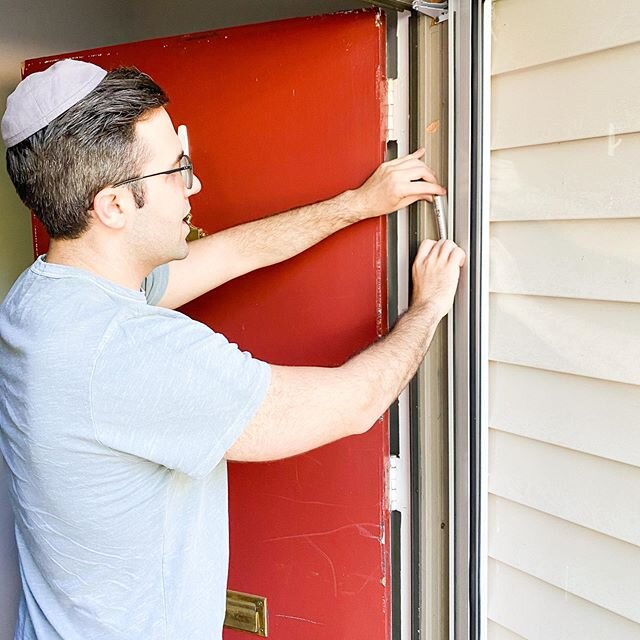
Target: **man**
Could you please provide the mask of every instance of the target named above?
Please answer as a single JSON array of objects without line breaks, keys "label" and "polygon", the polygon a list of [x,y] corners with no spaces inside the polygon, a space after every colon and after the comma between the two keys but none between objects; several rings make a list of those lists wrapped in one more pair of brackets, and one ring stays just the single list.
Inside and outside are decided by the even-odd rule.
[{"label": "man", "polygon": [[202,188],[164,107],[168,98],[149,77],[131,68],[106,72],[94,65],[68,59],[24,80],[10,97],[2,124],[9,173],[22,201],[40,217],[51,238],[50,250],[19,278],[0,307],[0,444],[9,468],[23,591],[15,638],[113,639],[220,638],[224,614],[228,554],[226,460],[258,461],[284,458],[368,429],[405,387],[423,358],[439,320],[451,309],[464,254],[453,242],[423,242],[413,267],[413,304],[387,337],[337,368],[271,366],[251,357],[205,326],[171,310],[229,279],[290,257],[353,222],[392,211],[444,191],[421,160],[422,151],[384,164],[360,187],[323,202],[230,229],[187,245],[189,198]]}]

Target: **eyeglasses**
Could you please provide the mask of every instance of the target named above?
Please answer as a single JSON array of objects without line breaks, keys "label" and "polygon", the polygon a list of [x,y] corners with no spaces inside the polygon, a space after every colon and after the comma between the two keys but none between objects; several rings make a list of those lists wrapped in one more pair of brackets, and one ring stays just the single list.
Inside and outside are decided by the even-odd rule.
[{"label": "eyeglasses", "polygon": [[180,166],[177,168],[133,178],[121,181],[113,185],[113,187],[117,187],[144,179],[160,175],[171,174],[181,172],[182,178],[187,189],[191,189],[193,185],[193,168],[192,163],[188,155],[184,154],[179,160]]}]

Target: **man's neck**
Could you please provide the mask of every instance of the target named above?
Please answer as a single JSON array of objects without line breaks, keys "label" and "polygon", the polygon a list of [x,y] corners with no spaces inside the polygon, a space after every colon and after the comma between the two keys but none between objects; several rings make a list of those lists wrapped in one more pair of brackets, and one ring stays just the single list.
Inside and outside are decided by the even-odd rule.
[{"label": "man's neck", "polygon": [[109,280],[117,284],[138,292],[142,281],[153,268],[131,260],[122,247],[106,246],[102,244],[93,243],[88,239],[84,237],[77,240],[51,240],[46,257],[47,262],[79,268]]}]

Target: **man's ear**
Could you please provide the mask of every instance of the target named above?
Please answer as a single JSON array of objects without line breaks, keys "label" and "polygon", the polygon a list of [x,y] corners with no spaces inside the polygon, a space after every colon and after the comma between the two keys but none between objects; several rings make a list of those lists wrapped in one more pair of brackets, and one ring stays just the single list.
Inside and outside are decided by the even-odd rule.
[{"label": "man's ear", "polygon": [[130,209],[135,208],[135,204],[133,198],[133,194],[127,189],[107,187],[99,191],[96,195],[93,201],[92,212],[94,217],[105,226],[115,230],[124,228],[126,223],[127,213]]}]

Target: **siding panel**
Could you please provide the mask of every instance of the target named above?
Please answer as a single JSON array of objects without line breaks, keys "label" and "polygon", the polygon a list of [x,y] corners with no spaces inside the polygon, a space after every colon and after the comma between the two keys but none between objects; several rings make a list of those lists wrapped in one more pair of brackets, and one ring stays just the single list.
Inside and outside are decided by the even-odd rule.
[{"label": "siding panel", "polygon": [[493,494],[530,507],[638,546],[640,541],[640,469],[635,467],[495,430],[489,430],[489,492]]},{"label": "siding panel", "polygon": [[494,77],[492,83],[492,149],[499,149],[640,131],[640,110],[637,105],[640,92],[640,74],[637,69],[640,56],[640,43],[576,58]]},{"label": "siding panel", "polygon": [[592,604],[584,600],[497,561],[489,560],[489,579],[493,587],[488,604],[489,618],[529,640],[637,640],[640,636],[640,625]]},{"label": "siding panel", "polygon": [[561,4],[556,0],[505,0],[494,2],[492,72],[496,74],[631,43],[640,40],[640,16],[638,12],[638,0],[617,0],[613,3],[604,3],[600,0],[562,0]]},{"label": "siding panel", "polygon": [[640,134],[634,133],[520,148],[499,150],[492,153],[491,166],[491,220],[514,220],[612,218],[640,217],[640,181],[638,177],[638,160],[640,156]]},{"label": "siding panel", "polygon": [[640,467],[640,387],[537,369],[494,362],[489,367],[490,412],[489,419],[491,428],[535,439]]},{"label": "siding panel", "polygon": [[640,302],[640,218],[633,220],[550,221],[493,223],[491,227],[490,268],[490,288],[492,292],[581,298],[586,299]]},{"label": "siding panel", "polygon": [[617,381],[636,385],[640,384],[640,304],[600,302],[501,294],[492,294],[490,298],[490,356],[492,360]]},{"label": "siding panel", "polygon": [[547,514],[494,496],[489,503],[490,556],[517,569],[640,624],[640,547],[623,542]]},{"label": "siding panel", "polygon": [[494,0],[492,29],[491,182],[491,215],[489,327],[489,518],[488,631],[490,638],[540,640],[623,640],[640,638],[640,346],[640,180],[637,175],[640,157],[640,1],[620,0],[608,4],[595,0]]},{"label": "siding panel", "polygon": [[490,620],[489,620],[487,625],[488,637],[489,640],[524,640],[522,637],[514,633],[502,626]]}]

